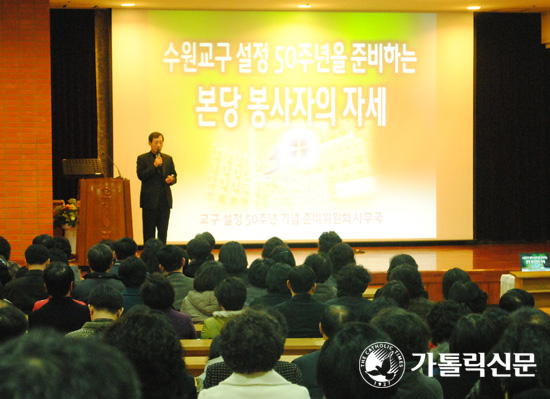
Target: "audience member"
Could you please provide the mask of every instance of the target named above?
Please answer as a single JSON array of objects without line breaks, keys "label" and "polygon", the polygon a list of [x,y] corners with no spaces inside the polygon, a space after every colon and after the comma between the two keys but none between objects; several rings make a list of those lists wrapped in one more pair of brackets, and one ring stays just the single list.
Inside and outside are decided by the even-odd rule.
[{"label": "audience member", "polygon": [[88,298],[92,290],[98,286],[104,284],[108,285],[122,292],[125,288],[124,284],[118,279],[118,277],[108,272],[112,265],[113,261],[113,255],[112,251],[107,245],[101,244],[96,244],[89,249],[87,253],[88,263],[91,269],[91,273],[86,274],[83,281],[77,283],[72,293],[73,298],[88,303]]},{"label": "audience member", "polygon": [[502,295],[499,302],[499,307],[504,310],[508,311],[510,313],[522,307],[535,307],[535,301],[533,295],[526,291],[518,288],[514,288],[509,290]]},{"label": "audience member", "polygon": [[49,301],[37,310],[30,313],[28,317],[29,323],[29,330],[37,328],[52,328],[64,334],[80,329],[86,322],[90,320],[89,310],[86,306],[76,302],[70,296],[74,283],[74,274],[68,265],[60,262],[54,262],[47,266],[43,273],[43,278],[47,292],[51,297]]},{"label": "audience member", "polygon": [[455,282],[459,281],[463,283],[470,282],[471,278],[467,272],[459,268],[452,268],[445,272],[442,282],[442,291],[444,299],[447,300],[449,295],[450,290],[452,286]]},{"label": "audience member", "polygon": [[343,243],[340,243],[335,245],[329,250],[328,254],[331,260],[333,268],[333,273],[327,281],[330,285],[336,286],[336,277],[339,271],[344,267],[350,265],[355,265],[356,262],[353,249],[347,244]]},{"label": "audience member", "polygon": [[261,256],[265,259],[270,257],[271,253],[275,247],[280,246],[286,246],[286,245],[283,240],[277,237],[272,237],[269,239],[264,243]]},{"label": "audience member", "polygon": [[158,310],[167,316],[174,328],[177,334],[180,339],[193,339],[197,338],[196,331],[190,316],[187,314],[172,309],[175,293],[173,287],[167,277],[159,273],[153,273],[147,277],[141,289],[141,293],[144,304],[150,308]]},{"label": "audience member", "polygon": [[126,288],[122,291],[124,314],[132,308],[137,305],[143,304],[143,300],[141,296],[141,287],[147,276],[147,267],[145,263],[142,259],[135,256],[131,256],[122,261],[119,270],[119,277]]},{"label": "audience member", "polygon": [[121,293],[117,290],[111,287],[104,285],[100,285],[90,293],[88,306],[91,321],[86,322],[81,329],[72,332],[66,335],[75,338],[84,338],[102,335],[113,322],[119,319],[123,311],[123,298]]},{"label": "audience member", "polygon": [[395,267],[391,272],[388,278],[388,281],[398,280],[402,282],[407,288],[410,300],[409,303],[408,310],[419,315],[425,320],[426,320],[427,315],[435,304],[429,300],[427,291],[425,291],[421,275],[416,267],[408,264],[402,264]]},{"label": "audience member", "polygon": [[249,284],[247,288],[247,298],[244,306],[249,306],[254,299],[258,298],[267,294],[267,289],[266,282],[267,274],[269,269],[275,262],[269,258],[263,259],[264,258],[259,258],[254,260],[251,264],[249,268],[248,275],[248,280]]},{"label": "audience member", "polygon": [[[292,361],[292,363],[297,365],[300,369],[302,373],[302,385],[308,389],[311,399],[320,399],[324,396],[317,380],[317,365],[321,350],[318,350],[302,356]],[[344,306],[333,305],[326,308],[321,319],[319,326],[320,331],[324,339],[326,340],[332,337],[345,326],[344,325],[355,320],[354,316],[349,309]]]},{"label": "audience member", "polygon": [[187,373],[183,355],[183,351],[180,341],[169,320],[160,311],[147,309],[135,311],[121,318],[106,331],[103,337],[104,341],[123,352],[134,366],[137,371],[141,383],[143,399],[191,399],[196,397],[196,390],[193,377]]},{"label": "audience member", "polygon": [[358,265],[349,265],[342,268],[337,275],[336,279],[337,287],[337,297],[326,302],[327,305],[338,305],[345,306],[351,310],[357,320],[360,317],[366,307],[370,307],[373,302],[362,296],[371,280],[370,272],[362,266]]},{"label": "audience member", "polygon": [[161,273],[159,266],[157,255],[161,248],[163,248],[165,245],[163,241],[157,238],[149,238],[145,243],[142,251],[140,257],[145,263],[147,268],[147,272],[151,274],[154,273]]},{"label": "audience member", "polygon": [[247,310],[240,314],[230,319],[222,330],[221,335],[221,352],[225,362],[233,370],[233,374],[218,385],[201,391],[199,397],[203,399],[221,398],[226,399],[256,398],[260,397],[266,399],[286,397],[299,398],[309,398],[306,388],[290,383],[274,370],[277,363],[284,350],[285,336],[276,319],[262,312]]},{"label": "audience member", "polygon": [[326,253],[320,252],[318,253],[309,255],[305,260],[303,264],[310,266],[313,270],[316,276],[316,289],[313,295],[314,299],[320,302],[325,302],[336,297],[337,291],[336,287],[326,282],[332,274],[332,262]]},{"label": "audience member", "polygon": [[125,259],[131,256],[135,256],[138,248],[136,242],[132,238],[128,237],[122,237],[115,242],[114,249],[115,256],[113,265],[109,271],[111,273],[115,275],[119,276],[119,271],[120,263]]},{"label": "audience member", "polygon": [[248,262],[244,247],[239,243],[235,241],[231,241],[221,246],[218,256],[218,261],[223,264],[229,277],[238,277],[248,284],[247,268]]},{"label": "audience member", "polygon": [[404,309],[408,309],[410,301],[409,294],[407,288],[401,281],[397,280],[392,280],[394,281],[389,281],[383,286],[377,290],[374,296],[374,299],[381,297],[385,297],[394,299],[397,303],[399,307]]},{"label": "audience member", "polygon": [[222,328],[228,321],[232,317],[240,313],[245,303],[247,294],[247,288],[245,283],[240,279],[236,277],[228,277],[219,283],[214,292],[216,298],[222,310],[213,312],[213,317],[206,319],[201,334],[201,339],[211,339],[220,334]]},{"label": "audience member", "polygon": [[470,308],[473,313],[482,313],[486,309],[488,296],[485,292],[481,290],[477,284],[473,282],[461,283],[463,282],[456,282],[451,288],[448,299],[464,304]]},{"label": "audience member", "polygon": [[275,306],[276,310],[282,313],[286,320],[289,329],[288,336],[292,338],[309,337],[321,337],[318,327],[321,317],[327,305],[313,299],[312,295],[315,290],[315,274],[311,268],[306,265],[291,268],[288,277],[287,285],[291,292],[292,297],[287,301]]},{"label": "audience member", "polygon": [[[215,249],[216,242],[214,236],[209,232],[204,232],[196,235],[195,238],[200,238],[206,240],[208,243],[210,248],[210,252],[211,252]],[[209,257],[208,256],[208,260],[215,260],[213,254],[211,253]]]},{"label": "audience member", "polygon": [[318,252],[328,254],[329,251],[334,245],[342,243],[342,239],[340,237],[336,232],[332,231],[327,231],[329,232],[324,232],[319,236],[318,241]]},{"label": "audience member", "polygon": [[286,301],[291,298],[291,294],[287,284],[288,274],[292,268],[288,265],[283,263],[276,263],[268,269],[266,278],[267,294],[254,300],[250,304],[250,306],[268,308],[279,304]]},{"label": "audience member", "polygon": [[202,264],[209,260],[213,260],[211,255],[211,248],[209,243],[206,239],[196,237],[188,242],[187,247],[187,252],[189,256],[190,261],[187,267],[182,271],[187,277],[193,278]]},{"label": "audience member", "polygon": [[175,294],[174,301],[172,305],[175,309],[179,309],[183,300],[193,288],[193,279],[183,274],[184,264],[184,251],[180,247],[172,245],[167,245],[161,249],[158,254],[159,266],[162,272],[166,274],[167,278],[173,286]]},{"label": "audience member", "polygon": [[408,264],[413,266],[417,269],[418,269],[418,265],[416,261],[411,255],[407,254],[399,254],[394,256],[390,259],[389,266],[387,273],[389,275],[392,270],[396,267],[402,264]]},{"label": "audience member", "polygon": [[10,271],[11,279],[15,278],[17,273],[21,267],[20,265],[14,262],[10,261],[11,251],[11,246],[8,240],[1,236],[0,237],[0,264],[5,264]]},{"label": "audience member", "polygon": [[292,267],[296,267],[296,262],[293,254],[289,247],[285,244],[286,245],[281,245],[277,246],[272,250],[268,259],[272,259],[276,263],[283,263],[287,264]]},{"label": "audience member", "polygon": [[47,248],[42,245],[36,244],[32,244],[26,249],[25,253],[26,265],[28,272],[20,277],[9,282],[4,288],[4,298],[12,303],[17,307],[27,314],[31,312],[36,301],[48,298],[44,285],[43,272],[49,262],[49,252]]},{"label": "audience member", "polygon": [[67,338],[52,331],[43,331],[39,330],[10,341],[0,347],[0,398],[30,398],[57,399],[63,398],[80,399],[141,399],[139,380],[132,365],[124,355],[117,350],[96,340],[79,340]]},{"label": "audience member", "polygon": [[19,309],[6,301],[0,300],[0,345],[9,340],[25,334],[28,328],[28,321],[26,315]]},{"label": "audience member", "polygon": [[[81,280],[80,270],[77,265],[70,265],[69,262],[70,259],[74,258],[73,254],[73,249],[69,241],[66,237],[60,236],[54,236],[53,238],[55,245],[54,249],[49,250],[51,255],[50,262],[56,261],[53,255],[54,251],[61,250],[65,254],[66,258],[66,263],[69,264],[74,274],[75,283],[76,282]],[[77,252],[75,247],[74,252]]]}]

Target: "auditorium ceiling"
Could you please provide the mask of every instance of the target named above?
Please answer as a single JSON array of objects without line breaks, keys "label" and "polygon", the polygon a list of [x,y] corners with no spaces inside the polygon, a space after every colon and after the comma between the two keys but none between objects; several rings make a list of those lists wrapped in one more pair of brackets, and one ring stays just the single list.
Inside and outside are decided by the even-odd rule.
[{"label": "auditorium ceiling", "polygon": [[123,8],[120,3],[127,2],[135,3],[134,9],[168,9],[191,10],[227,10],[280,11],[293,11],[298,10],[298,4],[311,4],[309,11],[346,11],[379,12],[385,11],[394,12],[451,12],[466,11],[466,7],[476,5],[481,6],[480,12],[539,12],[550,11],[550,0],[393,0],[385,2],[378,0],[302,0],[293,1],[283,0],[117,0],[50,0],[51,8],[79,9],[84,8]]}]

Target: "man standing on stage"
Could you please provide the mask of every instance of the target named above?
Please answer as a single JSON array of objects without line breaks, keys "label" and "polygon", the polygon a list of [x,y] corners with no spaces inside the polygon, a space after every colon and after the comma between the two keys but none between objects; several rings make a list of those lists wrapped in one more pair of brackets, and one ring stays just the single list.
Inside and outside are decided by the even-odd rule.
[{"label": "man standing on stage", "polygon": [[140,198],[140,207],[142,208],[143,234],[144,243],[149,239],[155,237],[155,228],[158,232],[158,238],[166,244],[169,219],[172,206],[172,195],[170,186],[176,183],[177,179],[177,175],[172,157],[161,152],[164,141],[164,136],[158,132],[154,132],[149,135],[148,141],[151,151],[137,157],[137,174],[142,183]]}]

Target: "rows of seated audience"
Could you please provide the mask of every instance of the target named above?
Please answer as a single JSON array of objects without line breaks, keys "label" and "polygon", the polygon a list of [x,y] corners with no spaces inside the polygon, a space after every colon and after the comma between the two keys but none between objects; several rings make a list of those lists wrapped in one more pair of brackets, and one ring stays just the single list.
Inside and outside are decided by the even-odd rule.
[{"label": "rows of seated audience", "polygon": [[[87,250],[87,266],[70,265],[71,247],[64,237],[37,236],[25,251],[25,265],[10,261],[10,242],[0,238],[0,398],[151,399],[278,398],[347,399],[351,398],[494,399],[550,398],[550,316],[536,308],[532,294],[515,288],[502,295],[498,306],[487,306],[487,296],[463,269],[448,270],[442,279],[443,302],[430,302],[414,257],[403,253],[391,258],[385,283],[370,300],[363,295],[372,279],[368,270],[356,262],[353,249],[333,231],[321,234],[317,252],[308,256],[302,265],[297,265],[290,247],[277,236],[266,241],[260,257],[249,264],[243,245],[234,241],[221,245],[216,261],[213,252],[217,245],[211,233],[201,233],[189,241],[185,249],[150,239],[139,254],[135,241],[128,237],[100,242]],[[370,344],[393,343],[403,355],[404,373],[398,383],[383,389],[367,383],[359,369],[361,355]],[[186,368],[182,339],[212,339],[209,357],[202,374],[195,379]],[[324,341],[322,348],[289,361],[282,361],[286,338],[318,338]],[[389,357],[376,370],[376,374],[394,378],[395,371]],[[534,367],[530,368],[516,354],[533,354]],[[485,361],[473,362],[472,354]],[[523,370],[523,377],[512,371]]]}]

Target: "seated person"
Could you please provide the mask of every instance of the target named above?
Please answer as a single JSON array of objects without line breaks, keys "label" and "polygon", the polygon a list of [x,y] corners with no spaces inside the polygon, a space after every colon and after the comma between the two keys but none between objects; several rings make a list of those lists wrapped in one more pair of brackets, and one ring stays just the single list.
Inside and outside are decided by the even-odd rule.
[{"label": "seated person", "polygon": [[358,265],[349,265],[343,267],[337,275],[336,277],[337,293],[337,297],[326,302],[327,305],[339,305],[348,307],[354,314],[356,319],[360,317],[366,307],[372,306],[372,302],[363,296],[364,291],[366,290],[371,280],[370,272],[362,266]]},{"label": "seated person", "polygon": [[249,268],[248,275],[247,298],[244,306],[249,306],[252,301],[258,298],[267,294],[266,280],[269,269],[275,262],[269,258],[265,259],[259,258],[254,260],[251,264]]},{"label": "seated person", "polygon": [[320,302],[327,302],[328,300],[336,298],[337,294],[337,289],[332,284],[325,283],[332,274],[332,264],[330,259],[326,253],[318,253],[316,254],[311,254],[305,259],[304,264],[310,266],[316,274],[316,289],[313,295],[314,299]]},{"label": "seated person", "polygon": [[117,240],[114,245],[114,252],[115,260],[109,272],[118,276],[119,274],[119,269],[121,262],[131,256],[135,256],[138,248],[136,242],[132,238],[128,237],[122,237]]},{"label": "seated person", "polygon": [[176,309],[179,309],[183,300],[193,288],[193,279],[183,274],[183,272],[185,261],[184,252],[180,247],[173,245],[167,245],[159,251],[157,255],[159,262],[159,267],[173,286],[175,294],[174,301],[172,306]]},{"label": "seated person", "polygon": [[453,268],[446,271],[443,277],[442,284],[442,291],[443,297],[446,301],[448,299],[449,293],[452,286],[455,282],[459,281],[463,283],[470,282],[471,278],[467,272],[459,268]]},{"label": "seated person", "polygon": [[194,278],[196,273],[205,261],[213,260],[211,252],[212,250],[208,241],[203,238],[199,237],[195,237],[189,241],[186,248],[190,261],[188,265],[184,268],[183,273],[190,278]]},{"label": "seated person", "polygon": [[212,317],[205,320],[201,335],[201,339],[211,339],[220,334],[222,328],[230,318],[240,313],[246,300],[247,290],[246,284],[240,279],[236,277],[229,277],[225,279],[215,288],[214,293],[219,304],[222,310],[214,312]]},{"label": "seated person", "polygon": [[0,344],[1,344],[11,339],[22,335],[26,333],[28,328],[28,321],[26,315],[19,309],[10,303],[0,299]]},{"label": "seated person", "polygon": [[124,314],[134,306],[144,304],[141,295],[141,288],[147,276],[147,267],[145,263],[141,258],[134,256],[130,256],[121,262],[119,269],[119,277],[126,288],[122,291]]},{"label": "seated person", "polygon": [[289,265],[282,263],[276,263],[269,268],[266,278],[267,294],[253,300],[250,304],[250,306],[268,308],[277,305],[290,299],[291,295],[287,285],[288,275],[291,269]]},{"label": "seated person", "polygon": [[289,330],[288,337],[293,338],[306,338],[321,337],[319,330],[319,323],[327,305],[313,299],[312,295],[316,288],[315,279],[315,274],[311,268],[306,265],[291,268],[289,273],[287,285],[291,292],[292,297],[288,300],[274,307],[274,309],[282,313],[286,320]]},{"label": "seated person", "polygon": [[[200,399],[212,399],[217,398],[230,399],[234,398],[243,399],[249,398],[276,399],[287,397],[296,398],[310,398],[306,388],[290,383],[274,370],[276,364],[284,350],[285,335],[280,325],[275,318],[263,312],[248,309],[229,320],[222,330],[221,335],[221,353],[228,366],[233,370],[233,374],[218,385],[201,391],[199,395]],[[208,370],[217,365],[213,364]]]},{"label": "seated person", "polygon": [[344,243],[337,243],[327,252],[331,260],[333,268],[333,273],[327,281],[327,283],[336,286],[336,277],[339,271],[344,267],[348,265],[355,265],[356,263],[354,250],[348,244]]},{"label": "seated person", "polygon": [[522,307],[535,307],[535,301],[533,295],[525,290],[523,289],[515,288],[509,290],[500,297],[499,303],[499,307],[510,313]]}]

